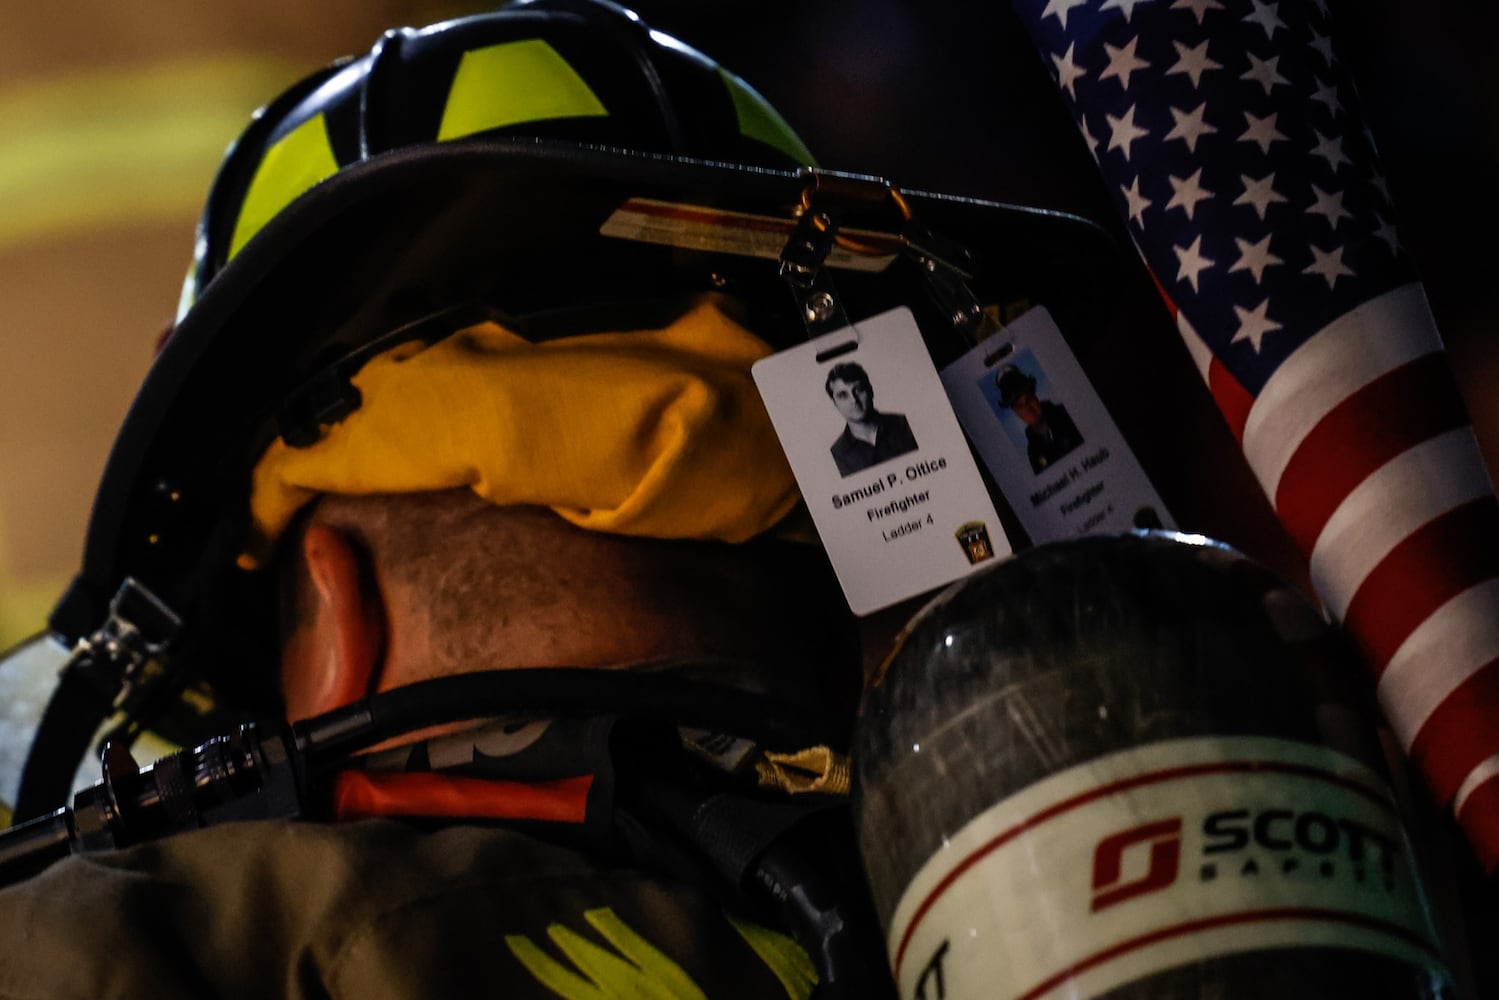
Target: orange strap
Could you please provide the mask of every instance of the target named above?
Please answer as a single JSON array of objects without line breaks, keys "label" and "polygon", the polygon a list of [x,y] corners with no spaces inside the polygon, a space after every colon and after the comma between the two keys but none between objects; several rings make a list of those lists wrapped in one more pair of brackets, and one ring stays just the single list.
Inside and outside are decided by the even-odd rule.
[{"label": "orange strap", "polygon": [[512,819],[583,823],[593,774],[533,783],[483,779],[426,772],[408,773],[349,771],[337,775],[332,802],[336,819],[351,820],[379,816],[405,816]]}]

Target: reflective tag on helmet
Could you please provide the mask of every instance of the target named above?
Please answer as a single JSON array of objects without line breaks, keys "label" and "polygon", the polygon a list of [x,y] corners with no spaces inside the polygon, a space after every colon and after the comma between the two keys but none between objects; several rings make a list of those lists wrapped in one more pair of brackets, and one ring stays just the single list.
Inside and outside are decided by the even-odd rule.
[{"label": "reflective tag on helmet", "polygon": [[852,610],[863,615],[956,580],[1011,549],[910,310],[901,307],[759,361],[752,372],[804,498]]},{"label": "reflective tag on helmet", "polygon": [[[793,219],[641,198],[631,198],[618,208],[599,229],[604,236],[689,249],[778,260],[796,224]],[[840,232],[865,250],[857,251],[836,246],[827,254],[827,267],[881,273],[892,263],[900,246],[898,239],[887,233],[849,228]]]},{"label": "reflective tag on helmet", "polygon": [[1045,308],[1034,308],[945,368],[941,376],[958,418],[991,475],[1035,544],[1082,535],[1119,532],[1138,527],[1175,527],[1160,498]]}]

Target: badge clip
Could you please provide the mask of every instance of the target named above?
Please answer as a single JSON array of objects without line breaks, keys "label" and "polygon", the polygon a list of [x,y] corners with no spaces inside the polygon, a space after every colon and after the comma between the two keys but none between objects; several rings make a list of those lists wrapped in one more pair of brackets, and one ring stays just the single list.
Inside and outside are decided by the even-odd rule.
[{"label": "badge clip", "polygon": [[902,234],[905,251],[921,272],[927,293],[958,334],[971,347],[984,337],[987,318],[981,304],[966,282],[974,273],[973,255],[966,248],[936,233],[912,219],[908,219]]},{"label": "badge clip", "polygon": [[828,213],[809,209],[801,214],[780,255],[780,275],[791,291],[809,338],[849,324],[826,265],[827,259],[835,244],[838,223]]}]

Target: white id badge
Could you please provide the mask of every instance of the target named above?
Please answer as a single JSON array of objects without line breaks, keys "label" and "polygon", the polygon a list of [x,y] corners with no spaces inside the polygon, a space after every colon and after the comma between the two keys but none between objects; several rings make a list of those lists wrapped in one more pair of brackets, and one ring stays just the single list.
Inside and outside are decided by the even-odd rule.
[{"label": "white id badge", "polygon": [[752,373],[851,609],[861,616],[958,579],[1011,549],[910,310],[899,308],[764,359],[754,365]]},{"label": "white id badge", "polygon": [[941,376],[955,411],[985,465],[1035,544],[1088,534],[1123,532],[1135,527],[1173,527],[1167,510],[1045,308],[1034,308],[948,366]]}]

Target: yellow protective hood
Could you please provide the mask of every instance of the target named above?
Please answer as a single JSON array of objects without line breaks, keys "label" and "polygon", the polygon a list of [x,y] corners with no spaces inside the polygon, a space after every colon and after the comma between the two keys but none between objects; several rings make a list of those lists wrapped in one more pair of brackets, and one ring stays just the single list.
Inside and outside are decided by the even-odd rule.
[{"label": "yellow protective hood", "polygon": [[406,343],[374,357],[352,380],[363,396],[363,404],[310,448],[294,448],[277,439],[262,457],[253,474],[251,552],[241,561],[250,568],[261,561],[297,512],[321,494],[399,493],[466,487],[495,504],[545,505],[579,527],[644,537],[744,541],[774,526],[798,503],[798,490],[748,370],[753,362],[771,353],[770,347],[724,314],[713,299],[705,299],[664,329],[592,334],[533,344],[493,323],[474,325],[432,345]]}]

